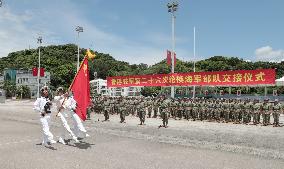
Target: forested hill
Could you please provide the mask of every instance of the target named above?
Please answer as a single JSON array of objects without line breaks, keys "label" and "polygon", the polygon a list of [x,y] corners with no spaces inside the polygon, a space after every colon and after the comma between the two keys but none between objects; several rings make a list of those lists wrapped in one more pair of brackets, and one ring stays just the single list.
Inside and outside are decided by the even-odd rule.
[{"label": "forested hill", "polygon": [[[73,44],[68,44],[64,45],[41,47],[41,66],[51,73],[51,86],[55,87],[62,86],[68,87],[70,84],[75,74],[77,59],[77,46]],[[90,67],[90,78],[93,79],[93,73],[97,72],[98,77],[104,79],[108,76],[139,74],[146,74],[169,73],[171,68],[166,63],[166,59],[154,65],[149,66],[142,63],[138,65],[122,61],[118,61],[108,54],[100,53],[96,53],[96,57],[94,61],[89,61]],[[248,69],[246,70],[264,68],[277,68],[277,78],[278,78],[284,75],[284,62],[279,63],[263,62],[247,62],[236,57],[231,57],[216,56],[196,62],[196,71],[212,71],[231,70]],[[4,68],[16,68],[31,69],[37,66],[38,62],[38,49],[31,49],[29,50],[24,50],[10,53],[7,57],[0,58],[0,72],[2,72]],[[174,72],[188,72],[193,71],[193,63],[177,60],[177,64]],[[80,49],[80,60],[82,60],[87,49]]]}]

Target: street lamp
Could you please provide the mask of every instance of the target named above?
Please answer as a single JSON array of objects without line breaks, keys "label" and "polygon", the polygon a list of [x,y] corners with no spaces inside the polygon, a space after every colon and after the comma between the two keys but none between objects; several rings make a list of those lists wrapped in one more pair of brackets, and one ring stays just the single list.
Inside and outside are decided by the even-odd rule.
[{"label": "street lamp", "polygon": [[79,69],[79,33],[82,32],[83,32],[83,27],[79,26],[77,26],[75,30],[76,30],[78,34],[77,39],[78,52],[77,55],[77,73]]},{"label": "street lamp", "polygon": [[3,3],[3,2],[4,1],[0,0],[0,7],[2,7]]},{"label": "street lamp", "polygon": [[[175,44],[175,17],[176,19],[175,12],[176,12],[178,7],[178,3],[176,2],[171,2],[173,3],[169,3],[167,4],[168,10],[168,12],[172,14],[172,45],[171,60],[172,60],[171,65],[171,73],[174,73],[174,60]],[[174,86],[171,86],[171,97],[174,98]]]},{"label": "street lamp", "polygon": [[38,73],[37,71],[38,75],[38,80],[37,78],[38,82],[37,96],[39,99],[40,95],[40,49],[42,42],[42,38],[40,35],[37,39],[37,43],[39,44],[39,48],[38,63]]}]

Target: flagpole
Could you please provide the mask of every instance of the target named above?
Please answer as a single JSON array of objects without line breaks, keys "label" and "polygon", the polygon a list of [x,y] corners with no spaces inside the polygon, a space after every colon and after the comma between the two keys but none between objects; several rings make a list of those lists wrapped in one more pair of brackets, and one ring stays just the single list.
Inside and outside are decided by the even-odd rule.
[{"label": "flagpole", "polygon": [[[194,54],[193,67],[193,71],[195,72],[196,71],[195,68],[195,58],[196,60],[195,55],[196,54],[195,51],[196,53],[195,48],[195,26],[194,28],[194,44],[193,42],[194,46]],[[193,86],[193,100],[195,97],[195,92],[196,88],[197,87]]]},{"label": "flagpole", "polygon": [[[176,2],[171,2],[173,3],[168,3],[167,5],[168,9],[168,13],[169,11],[172,15],[172,44],[171,61],[171,73],[174,73],[174,69],[175,65],[174,61],[175,61],[174,55],[175,51],[175,17],[176,19],[175,12],[176,12],[178,7],[178,3]],[[175,94],[175,91],[174,86],[171,86],[171,98],[174,98]]]},{"label": "flagpole", "polygon": [[40,96],[40,49],[42,41],[42,37],[40,35],[37,39],[37,43],[39,43],[39,48],[38,63],[38,69],[37,69],[38,71],[37,74],[38,72],[37,77],[37,98],[41,97]]}]

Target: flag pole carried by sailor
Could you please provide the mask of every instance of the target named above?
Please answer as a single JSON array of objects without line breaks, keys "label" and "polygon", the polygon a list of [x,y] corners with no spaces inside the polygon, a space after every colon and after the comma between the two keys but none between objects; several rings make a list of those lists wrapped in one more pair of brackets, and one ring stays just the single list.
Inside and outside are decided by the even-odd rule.
[{"label": "flag pole carried by sailor", "polygon": [[65,93],[63,87],[60,87],[56,90],[57,96],[54,97],[54,99],[56,103],[57,110],[58,112],[56,116],[58,116],[60,119],[62,123],[61,130],[61,134],[59,137],[59,143],[66,144],[64,138],[65,140],[66,134],[67,132],[77,144],[80,141],[78,141],[76,136],[71,129],[68,123],[67,122],[66,118],[68,118],[68,114],[67,114],[69,110],[68,109],[68,93],[69,92]]},{"label": "flag pole carried by sailor", "polygon": [[90,50],[88,49],[84,58],[77,73],[74,78],[72,83],[69,88],[69,96],[67,100],[67,108],[71,114],[73,120],[74,128],[74,133],[77,137],[82,138],[88,137],[87,131],[83,125],[82,120],[85,121],[86,119],[87,109],[90,104],[90,91],[89,76],[88,63],[88,59],[93,59],[95,56],[95,54],[92,54]]}]

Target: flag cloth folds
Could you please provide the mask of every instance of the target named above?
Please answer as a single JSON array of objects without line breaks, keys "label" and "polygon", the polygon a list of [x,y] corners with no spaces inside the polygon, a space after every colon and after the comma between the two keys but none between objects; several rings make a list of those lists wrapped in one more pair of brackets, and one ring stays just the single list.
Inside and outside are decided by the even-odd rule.
[{"label": "flag cloth folds", "polygon": [[90,93],[89,76],[88,63],[88,59],[86,56],[81,64],[80,68],[75,77],[72,84],[71,83],[70,89],[73,93],[74,95],[74,99],[75,99],[77,103],[76,114],[84,121],[86,120],[87,108],[89,106],[90,102]]}]

